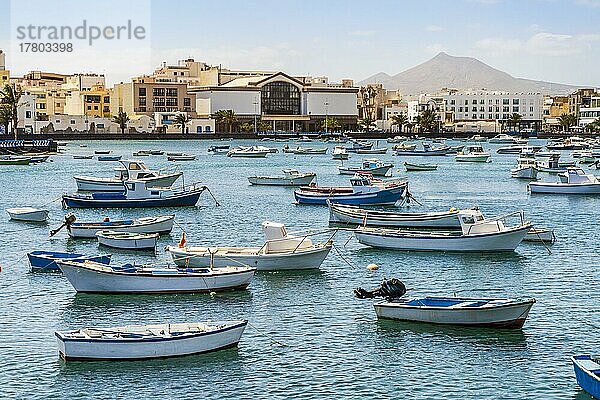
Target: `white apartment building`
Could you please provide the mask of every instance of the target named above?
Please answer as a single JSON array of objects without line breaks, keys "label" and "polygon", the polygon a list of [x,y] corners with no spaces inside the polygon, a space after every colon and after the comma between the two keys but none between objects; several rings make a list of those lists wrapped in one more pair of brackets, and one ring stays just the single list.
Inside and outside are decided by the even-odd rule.
[{"label": "white apartment building", "polygon": [[515,93],[496,91],[490,91],[482,90],[480,91],[450,91],[443,94],[446,111],[454,114],[454,120],[468,121],[469,120],[508,120],[515,113],[521,115],[523,122],[534,122],[542,120],[543,97],[541,93]]},{"label": "white apartment building", "polygon": [[600,118],[600,97],[594,96],[591,97],[590,106],[586,107],[580,106],[579,110],[578,121],[578,126],[582,128],[595,121]]}]

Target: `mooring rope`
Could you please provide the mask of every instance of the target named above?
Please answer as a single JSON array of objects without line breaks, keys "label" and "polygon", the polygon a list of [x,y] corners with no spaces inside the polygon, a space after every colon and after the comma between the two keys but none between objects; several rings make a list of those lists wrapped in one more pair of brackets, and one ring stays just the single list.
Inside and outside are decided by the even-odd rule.
[{"label": "mooring rope", "polygon": [[283,343],[273,338],[269,335],[265,333],[260,330],[254,325],[248,321],[248,325],[255,329],[259,334],[263,336],[282,347],[289,347],[289,345]]}]

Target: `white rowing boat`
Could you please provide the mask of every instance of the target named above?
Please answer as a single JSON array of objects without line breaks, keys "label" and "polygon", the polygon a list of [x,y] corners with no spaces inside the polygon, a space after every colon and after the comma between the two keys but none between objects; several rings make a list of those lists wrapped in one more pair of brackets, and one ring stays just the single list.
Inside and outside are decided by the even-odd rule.
[{"label": "white rowing boat", "polygon": [[97,232],[104,230],[117,230],[121,232],[140,233],[157,233],[162,234],[171,232],[173,227],[175,215],[165,215],[167,216],[149,217],[144,217],[136,219],[124,220],[117,220],[113,221],[107,220],[99,222],[73,222],[67,223],[67,229],[69,236],[76,238],[94,238]]},{"label": "white rowing boat", "polygon": [[155,249],[159,237],[159,233],[136,233],[124,232],[109,230],[103,230],[96,233],[96,236],[99,244],[109,247],[122,249],[139,250]]},{"label": "white rowing boat", "polygon": [[124,294],[147,293],[178,293],[219,291],[235,289],[245,289],[249,284],[256,270],[255,268],[245,267],[225,267],[212,269],[206,268],[168,268],[137,266],[129,264],[121,266],[110,266],[94,262],[86,261],[81,263],[64,260],[57,260],[56,263],[77,292],[94,293],[120,293]]},{"label": "white rowing boat", "polygon": [[312,172],[306,173],[301,173],[295,169],[283,169],[283,176],[256,176],[248,177],[250,184],[255,185],[291,186],[306,186],[311,184],[316,179],[316,174]]},{"label": "white rowing boat", "polygon": [[204,322],[144,325],[137,325],[118,327],[93,327],[67,331],[55,331],[58,343],[60,357],[66,360],[90,361],[107,360],[113,361],[120,360],[133,360],[182,356],[204,353],[237,346],[247,324],[245,320],[237,321]]},{"label": "white rowing boat", "polygon": [[10,208],[6,210],[10,217],[10,219],[15,220],[31,222],[45,222],[48,218],[49,211],[47,210],[30,207],[21,207],[19,208]]}]

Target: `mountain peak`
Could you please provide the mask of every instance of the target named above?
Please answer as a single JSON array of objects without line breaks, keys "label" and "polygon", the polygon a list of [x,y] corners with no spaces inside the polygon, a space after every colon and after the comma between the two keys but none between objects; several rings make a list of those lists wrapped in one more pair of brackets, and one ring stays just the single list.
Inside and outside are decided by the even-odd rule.
[{"label": "mountain peak", "polygon": [[445,52],[440,52],[431,59],[400,73],[391,76],[380,73],[361,81],[358,85],[364,85],[370,83],[382,83],[385,88],[393,90],[399,89],[404,95],[415,95],[423,93],[434,93],[445,87],[459,89],[475,89],[486,88],[490,90],[497,90],[513,92],[539,92],[545,94],[563,94],[571,92],[576,88],[573,86],[516,78],[507,73],[494,68],[473,57],[455,56],[450,55]]}]

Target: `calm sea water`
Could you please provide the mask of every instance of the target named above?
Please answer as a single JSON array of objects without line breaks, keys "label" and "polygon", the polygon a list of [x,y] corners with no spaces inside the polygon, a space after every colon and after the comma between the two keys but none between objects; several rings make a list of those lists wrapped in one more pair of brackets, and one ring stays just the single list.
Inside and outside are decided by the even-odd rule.
[{"label": "calm sea water", "polygon": [[[25,253],[38,249],[101,253],[95,240],[70,240],[64,231],[50,239],[47,233],[65,216],[58,201],[49,204],[51,223],[35,227],[1,218],[0,273],[0,398],[146,398],[181,399],[204,398],[353,398],[476,399],[589,398],[576,384],[568,357],[576,353],[595,352],[599,347],[598,234],[599,198],[584,196],[528,196],[525,182],[509,178],[515,156],[494,154],[492,164],[459,164],[449,157],[434,160],[441,166],[437,172],[397,172],[404,158],[387,155],[378,157],[395,162],[394,176],[409,176],[411,191],[423,205],[410,207],[416,212],[479,205],[489,217],[522,209],[535,224],[556,228],[558,239],[550,255],[541,245],[523,244],[512,254],[453,254],[382,251],[364,247],[344,233],[336,235],[336,246],[350,265],[333,250],[320,270],[311,272],[257,273],[248,290],[211,295],[111,296],[77,294],[60,274],[30,274]],[[327,207],[294,205],[292,188],[249,187],[246,176],[278,174],[285,167],[317,172],[319,184],[346,184],[348,177],[337,175],[337,162],[326,156],[269,155],[266,159],[234,159],[205,153],[211,142],[190,141],[150,142],[102,142],[69,142],[66,153],[38,166],[0,166],[0,208],[45,204],[74,189],[73,174],[112,175],[113,163],[73,159],[69,156],[106,148],[126,157],[143,148],[199,154],[198,161],[180,163],[187,184],[197,180],[207,184],[222,205],[217,207],[209,196],[204,194],[197,207],[173,210],[76,210],[80,220],[158,215],[176,211],[177,222],[187,231],[189,243],[217,245],[256,245],[262,243],[261,221],[280,221],[293,230],[327,226]],[[59,359],[53,331],[78,327],[243,318],[251,321],[238,348],[200,356],[141,362],[64,363]],[[538,299],[523,330],[511,332],[377,321],[371,301],[356,300],[351,293],[356,286],[373,287],[384,277],[399,277],[417,294],[531,297]],[[178,241],[181,230],[161,238],[157,255],[113,251],[113,263],[168,261],[162,247]],[[152,168],[169,166],[165,156],[144,158]],[[381,268],[371,273],[365,267],[374,262]],[[360,156],[352,155],[349,163],[359,163]],[[282,147],[283,143],[268,142],[268,146]],[[485,145],[494,151],[499,145]]]}]

